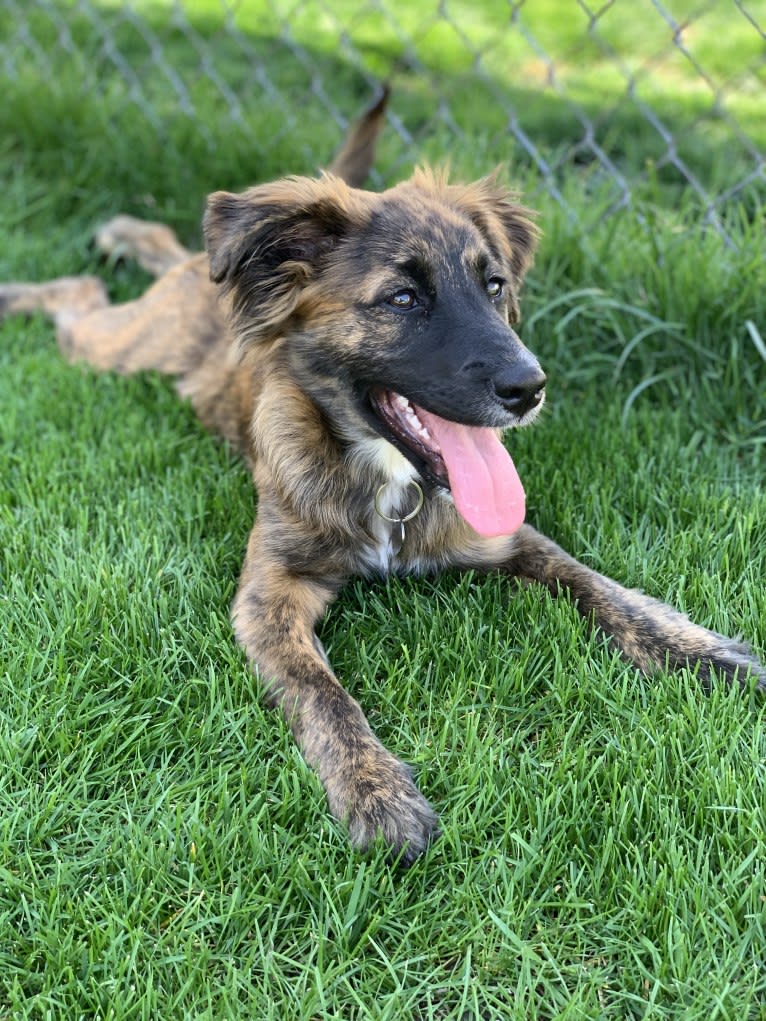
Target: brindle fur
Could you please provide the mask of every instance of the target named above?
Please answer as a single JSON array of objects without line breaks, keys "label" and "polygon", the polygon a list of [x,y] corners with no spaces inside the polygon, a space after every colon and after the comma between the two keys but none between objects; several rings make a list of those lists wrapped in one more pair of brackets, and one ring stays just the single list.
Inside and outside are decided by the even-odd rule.
[{"label": "brindle fur", "polygon": [[[351,575],[434,573],[450,567],[500,571],[572,594],[581,612],[643,671],[694,664],[705,683],[715,674],[744,683],[750,674],[766,689],[766,672],[745,646],[694,624],[674,609],[589,570],[527,524],[510,537],[482,539],[461,519],[445,491],[433,486],[360,412],[358,384],[385,383],[437,412],[472,424],[499,425],[479,401],[463,407],[477,372],[484,371],[484,349],[508,348],[504,371],[540,372],[507,323],[516,320],[518,288],[533,255],[537,234],[527,211],[491,178],[461,188],[426,170],[380,196],[357,189],[369,168],[386,96],[357,125],[329,174],[318,179],[290,178],[235,194],[212,194],[205,218],[207,254],[190,255],[167,227],[119,216],[99,230],[96,243],[108,254],[135,258],[160,278],[136,301],[111,307],[101,281],[87,277],[0,287],[0,308],[7,314],[43,311],[55,320],[59,345],[68,358],[124,373],[153,369],[172,375],[205,424],[240,449],[253,474],[260,499],[231,616],[236,636],[262,680],[270,703],[281,707],[307,759],[322,779],[333,815],[347,821],[354,845],[365,849],[380,835],[405,864],[422,852],[438,828],[435,813],[415,785],[408,768],[381,745],[357,703],[336,680],[315,633],[315,625]],[[448,353],[433,347],[425,358],[417,352],[427,326],[391,311],[380,296],[399,286],[391,266],[412,259],[435,283],[429,314]],[[408,524],[403,547],[395,553],[387,526],[373,510],[374,494],[384,484],[389,513],[405,513],[412,501],[411,480],[417,478],[427,493],[422,512]],[[475,262],[490,256],[510,284],[500,308],[476,297]],[[456,370],[448,364],[450,350],[465,351]],[[516,416],[523,425],[533,413]]]}]

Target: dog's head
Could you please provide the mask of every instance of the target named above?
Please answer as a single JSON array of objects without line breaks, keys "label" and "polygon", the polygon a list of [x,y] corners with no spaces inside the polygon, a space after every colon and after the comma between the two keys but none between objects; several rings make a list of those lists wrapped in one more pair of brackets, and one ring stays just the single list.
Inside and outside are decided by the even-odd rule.
[{"label": "dog's head", "polygon": [[519,287],[533,256],[537,233],[529,213],[492,177],[464,186],[448,184],[444,176],[420,170],[409,180],[379,195],[354,189],[335,178],[289,178],[235,195],[220,192],[210,196],[204,223],[211,275],[230,295],[236,328],[243,344],[277,340],[285,348],[294,374],[343,439],[373,430],[398,448],[429,481],[450,487],[460,510],[478,530],[488,534],[511,531],[509,516],[464,513],[470,490],[505,489],[491,497],[495,505],[516,493],[490,430],[526,424],[534,418],[542,403],[545,379],[539,364],[515,334]]}]

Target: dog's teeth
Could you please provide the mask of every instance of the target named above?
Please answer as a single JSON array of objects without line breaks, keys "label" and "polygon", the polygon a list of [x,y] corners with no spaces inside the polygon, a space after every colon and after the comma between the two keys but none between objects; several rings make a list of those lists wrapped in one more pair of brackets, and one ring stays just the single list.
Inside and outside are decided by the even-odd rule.
[{"label": "dog's teeth", "polygon": [[438,451],[438,445],[434,440],[429,431],[419,418],[414,408],[408,399],[398,394],[394,394],[391,404],[397,411],[412,433],[422,439],[424,444]]},{"label": "dog's teeth", "polygon": [[421,437],[429,445],[434,446],[434,441],[429,431],[421,421],[415,416],[413,416],[412,424],[414,428],[415,433]]}]

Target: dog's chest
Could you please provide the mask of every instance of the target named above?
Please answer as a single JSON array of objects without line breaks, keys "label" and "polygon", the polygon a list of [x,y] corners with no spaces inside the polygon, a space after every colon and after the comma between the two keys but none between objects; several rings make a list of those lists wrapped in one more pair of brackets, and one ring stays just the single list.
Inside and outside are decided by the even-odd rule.
[{"label": "dog's chest", "polygon": [[372,486],[365,529],[373,541],[365,543],[360,552],[363,566],[372,573],[387,574],[400,568],[399,554],[406,539],[407,521],[403,521],[418,504],[420,489],[415,483],[417,471],[391,444],[381,438],[367,441],[358,451],[371,466],[377,469],[376,476],[382,471],[385,481]]},{"label": "dog's chest", "polygon": [[379,518],[373,510],[370,525],[370,530],[373,534],[375,540],[372,544],[365,546],[363,559],[366,567],[375,573],[388,574],[394,568],[396,558],[401,548],[401,542],[394,542],[392,525]]}]

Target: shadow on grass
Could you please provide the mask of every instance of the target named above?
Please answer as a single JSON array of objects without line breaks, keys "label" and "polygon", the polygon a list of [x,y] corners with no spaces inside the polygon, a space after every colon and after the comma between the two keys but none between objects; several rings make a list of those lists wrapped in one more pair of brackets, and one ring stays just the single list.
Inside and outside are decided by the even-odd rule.
[{"label": "shadow on grass", "polygon": [[[392,181],[418,159],[441,160],[448,154],[455,166],[511,162],[516,173],[549,167],[548,187],[556,187],[573,174],[611,188],[616,202],[623,193],[620,174],[631,184],[649,179],[651,200],[673,204],[690,185],[668,156],[668,142],[628,95],[618,71],[593,59],[594,72],[584,68],[564,97],[543,86],[520,37],[507,28],[507,61],[501,66],[494,50],[486,61],[498,71],[477,73],[468,47],[431,29],[410,48],[390,30],[344,43],[337,26],[318,22],[309,42],[305,25],[290,39],[274,15],[250,16],[250,25],[235,27],[201,8],[178,17],[152,7],[139,12],[94,3],[73,10],[31,7],[25,15],[28,54],[18,53],[2,84],[6,100],[0,112],[0,163],[18,164],[56,196],[56,215],[66,215],[88,190],[118,193],[123,209],[148,214],[154,205],[169,208],[179,227],[196,228],[203,194],[217,187],[235,188],[286,172],[315,172],[341,140],[344,122],[366,101],[375,82],[388,78],[394,87],[392,129],[381,144],[379,181]],[[682,94],[654,89],[651,109],[674,141],[672,151],[713,194],[736,185],[754,170],[753,145],[712,110],[709,92],[686,89]],[[743,190],[745,215],[751,215],[766,191],[762,178]],[[14,39],[13,15],[0,13],[0,38]],[[524,150],[525,136],[539,159]],[[513,117],[516,137],[508,129]]]}]

